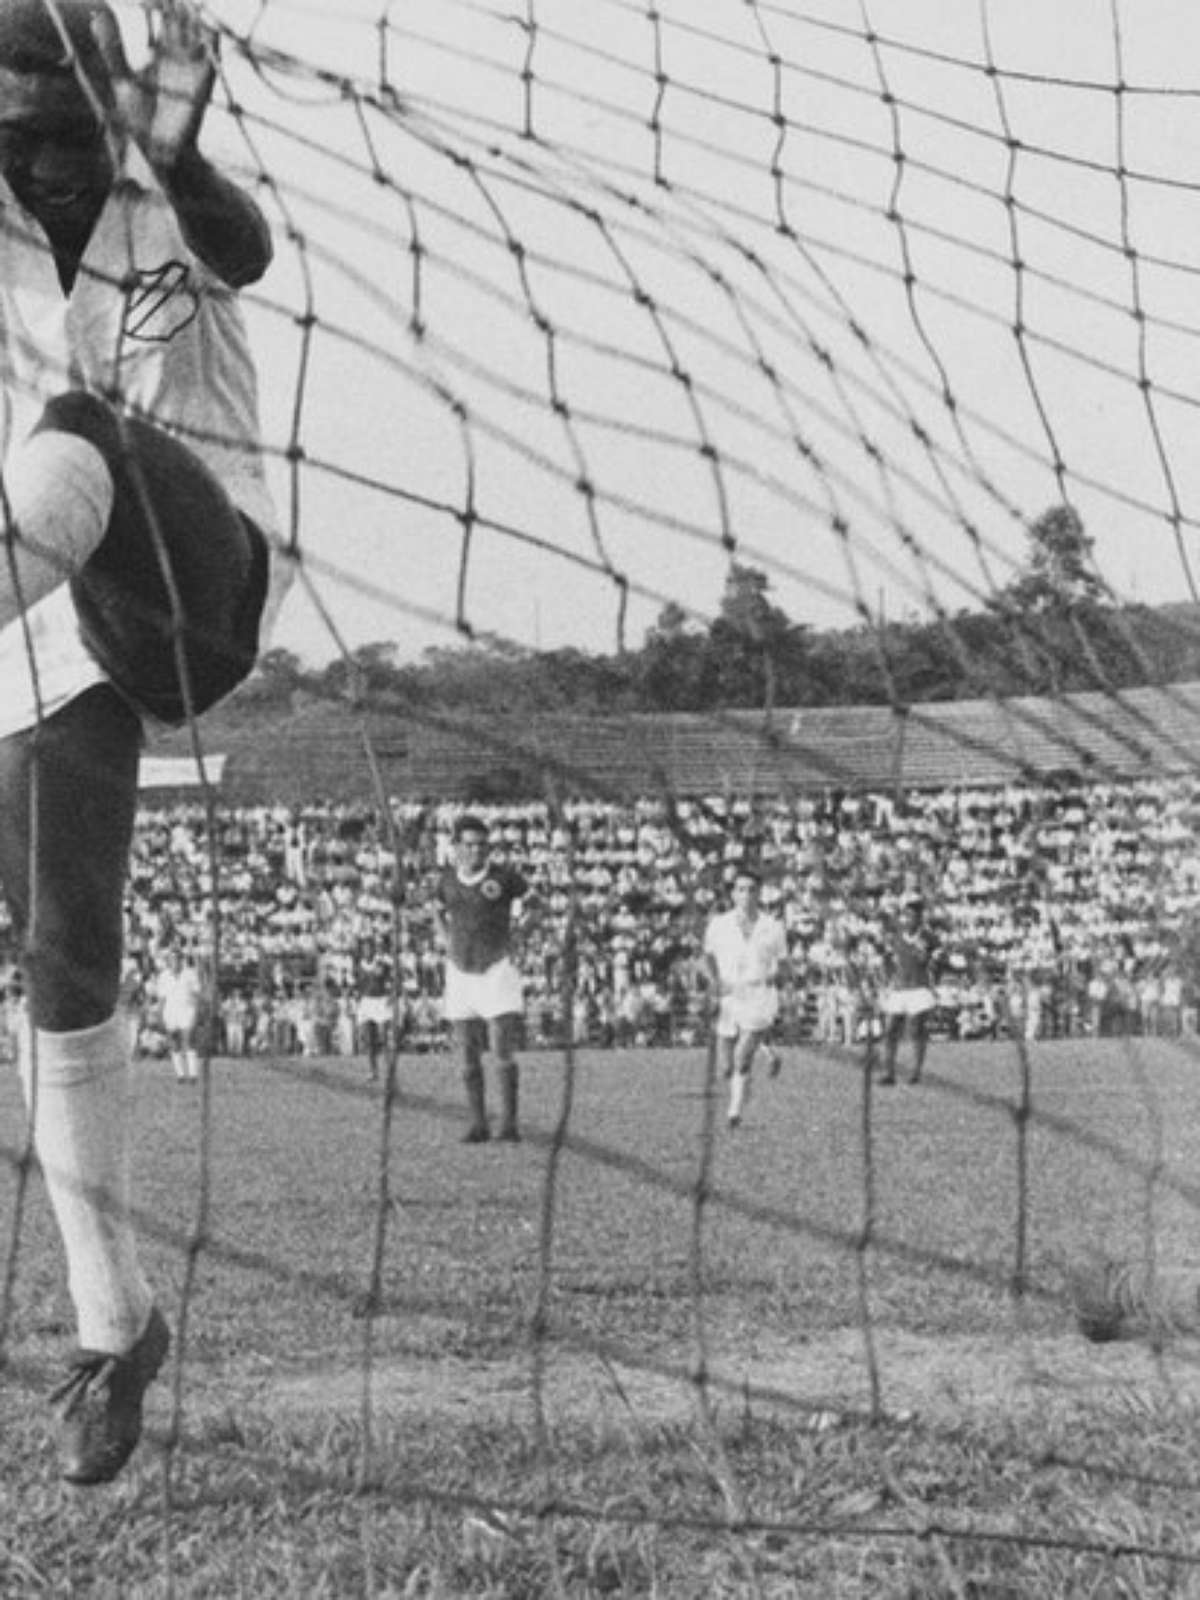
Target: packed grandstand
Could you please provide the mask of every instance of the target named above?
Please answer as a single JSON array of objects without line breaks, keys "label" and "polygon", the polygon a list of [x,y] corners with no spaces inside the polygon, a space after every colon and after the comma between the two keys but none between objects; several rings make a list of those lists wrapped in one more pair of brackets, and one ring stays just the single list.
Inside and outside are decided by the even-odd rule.
[{"label": "packed grandstand", "polygon": [[[904,904],[923,903],[937,947],[938,1030],[951,1038],[1195,1031],[1200,994],[1193,957],[1200,917],[1200,774],[1185,770],[1090,776],[1061,769],[991,783],[878,784],[739,794],[726,771],[712,792],[494,802],[406,797],[251,802],[218,792],[215,806],[179,793],[146,803],[139,816],[127,913],[129,993],[138,1010],[143,1049],[160,1048],[154,1005],[155,974],[168,950],[181,947],[216,974],[212,1048],[221,1054],[354,1055],[361,967],[380,948],[394,953],[396,1042],[407,1050],[441,1049],[441,957],[430,912],[434,876],[449,854],[452,823],[467,804],[487,822],[494,851],[518,863],[534,887],[518,950],[526,984],[529,1045],[694,1043],[703,1035],[704,995],[697,954],[705,920],[722,900],[733,864],[749,857],[763,871],[765,905],[783,918],[800,983],[796,1010],[784,1022],[790,1037],[848,1045],[872,1036],[888,928]],[[12,943],[5,950],[10,993],[17,993]]]}]

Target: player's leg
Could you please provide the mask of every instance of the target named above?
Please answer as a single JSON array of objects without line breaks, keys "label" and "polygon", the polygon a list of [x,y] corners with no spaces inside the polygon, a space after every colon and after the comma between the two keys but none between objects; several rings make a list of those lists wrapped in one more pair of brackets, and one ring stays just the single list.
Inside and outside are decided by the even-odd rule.
[{"label": "player's leg", "polygon": [[469,1119],[463,1142],[474,1144],[487,1142],[490,1138],[482,1057],[487,1035],[481,1004],[479,975],[462,971],[447,959],[444,970],[443,1016],[450,1026],[453,1049],[460,1062]]},{"label": "player's leg", "polygon": [[510,1012],[488,1020],[489,1048],[496,1062],[501,1102],[501,1119],[497,1137],[506,1142],[519,1142],[519,1067],[516,1057],[516,1048],[519,1035],[519,1018]]},{"label": "player's leg", "polygon": [[901,1010],[888,1008],[884,1012],[883,1068],[879,1081],[886,1086],[896,1084],[896,1068],[899,1049],[905,1026],[905,1016]]},{"label": "player's leg", "polygon": [[732,1079],[734,1072],[734,1049],[736,1038],[736,1032],[726,1030],[718,1024],[718,1028],[716,1044],[717,1052],[717,1061],[722,1077],[727,1081]]},{"label": "player's leg", "polygon": [[268,558],[264,538],[235,508],[218,480],[185,445],[142,419],[120,417],[99,396],[73,391],[49,401],[33,434],[12,453],[5,469],[2,526],[10,534],[0,566],[0,626],[69,578],[84,640],[111,678],[133,702],[166,721],[180,721],[212,704],[239,683],[253,665],[268,576]]},{"label": "player's leg", "polygon": [[112,476],[101,453],[80,435],[51,427],[39,430],[11,452],[5,466],[3,481],[3,526],[8,537],[0,572],[0,627],[5,626],[68,579],[75,577],[101,544],[111,516],[115,492]]},{"label": "player's leg", "polygon": [[519,971],[510,958],[504,957],[479,976],[477,992],[479,1014],[487,1020],[488,1044],[496,1063],[502,1110],[499,1135],[509,1143],[518,1140],[518,1087],[519,1071],[515,1053],[519,1039],[524,1003],[523,985]]},{"label": "player's leg", "polygon": [[762,1045],[766,1059],[768,1075],[773,1079],[778,1077],[783,1065],[782,1042],[782,1026],[776,1023],[762,1035]]},{"label": "player's leg", "polygon": [[741,1033],[732,998],[729,994],[722,994],[710,1014],[716,1067],[729,1086],[727,1120],[731,1130],[739,1127],[745,1086],[739,1083],[737,1071],[737,1049]]},{"label": "player's leg", "polygon": [[122,943],[122,907],[136,803],[141,721],[111,688],[102,685],[80,696],[34,729],[0,742],[0,878],[22,946],[31,1028],[22,1041],[21,1073],[47,1189],[62,1238],[81,1349],[67,1386],[62,1470],[74,1482],[104,1481],[120,1470],[140,1435],[142,1393],[165,1356],[168,1336],[138,1259],[130,1198],[130,1040],[127,1020],[118,1008]]},{"label": "player's leg", "polygon": [[731,1070],[728,1121],[731,1128],[740,1126],[750,1091],[752,1064],[762,1036],[761,1032],[751,1029],[741,1029],[731,1042]]},{"label": "player's leg", "polygon": [[483,1068],[483,1051],[487,1028],[477,1017],[455,1019],[452,1024],[452,1031],[462,1064],[462,1074],[469,1116],[469,1123],[463,1142],[474,1144],[487,1142],[490,1138],[490,1126],[487,1113],[485,1084]]},{"label": "player's leg", "polygon": [[368,1070],[370,1081],[378,1080],[380,1045],[378,1024],[373,1016],[368,1015],[364,1020],[362,1026],[363,1042],[368,1062]]},{"label": "player's leg", "polygon": [[183,1031],[182,1042],[184,1073],[184,1081],[190,1084],[199,1082],[199,1053],[197,1039],[197,1023],[192,1023]]},{"label": "player's leg", "polygon": [[177,1026],[171,1026],[167,1028],[168,1049],[173,1072],[177,1083],[182,1085],[186,1080],[186,1068],[182,1032]]},{"label": "player's leg", "polygon": [[910,1083],[916,1084],[921,1081],[928,1047],[929,1021],[931,1013],[924,1010],[919,1010],[912,1013],[909,1020],[911,1028],[913,1056],[913,1062],[909,1079]]}]

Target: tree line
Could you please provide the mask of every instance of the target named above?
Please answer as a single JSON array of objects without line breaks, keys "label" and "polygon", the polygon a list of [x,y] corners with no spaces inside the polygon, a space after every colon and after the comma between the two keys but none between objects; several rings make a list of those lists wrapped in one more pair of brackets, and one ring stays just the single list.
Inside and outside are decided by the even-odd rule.
[{"label": "tree line", "polygon": [[774,601],[767,573],[733,561],[714,617],[699,621],[673,602],[665,605],[639,648],[602,656],[571,648],[536,651],[497,641],[429,649],[414,662],[397,661],[397,644],[375,642],[313,670],[286,649],[269,650],[233,706],[252,716],[310,696],[411,710],[467,708],[514,715],[526,710],[620,713],[886,704],[1124,689],[1200,678],[1200,607],[1117,604],[1093,565],[1091,542],[1074,507],[1053,506],[1028,527],[1028,557],[1015,576],[976,609],[887,621],[864,614],[856,627],[825,631],[791,620]]}]

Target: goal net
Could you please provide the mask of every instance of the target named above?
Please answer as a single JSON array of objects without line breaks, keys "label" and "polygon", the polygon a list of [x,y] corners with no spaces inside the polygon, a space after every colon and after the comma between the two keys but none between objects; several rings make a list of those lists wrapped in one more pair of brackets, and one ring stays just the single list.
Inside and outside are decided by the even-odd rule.
[{"label": "goal net", "polygon": [[[727,1592],[778,1592],[823,1545],[826,1577],[865,1564],[879,1593],[907,1559],[950,1595],[1003,1573],[1040,1571],[1048,1586],[1186,1575],[1198,1555],[1180,1500],[1196,1461],[1182,1435],[1191,1393],[1186,1341],[1106,1365],[1074,1333],[1068,1271],[1094,1246],[1118,1245],[1144,1276],[1190,1259],[1196,868],[1196,693],[1161,663],[1191,660],[1199,603],[1197,314],[1200,114],[1193,21],[1164,0],[1072,6],[861,0],[210,0],[221,65],[203,147],[257,197],[275,232],[272,270],[243,296],[258,361],[264,447],[291,585],[274,644],[346,667],[365,805],[331,805],[321,791],[229,809],[204,762],[218,752],[201,721],[187,733],[202,800],[180,810],[215,972],[239,962],[237,898],[272,812],[278,949],[319,945],[342,912],[284,852],[291,825],[368,905],[400,1007],[425,990],[428,892],[464,793],[393,795],[378,719],[402,714],[414,740],[453,737],[526,775],[520,804],[481,807],[495,840],[531,874],[543,922],[527,941],[552,1046],[522,1152],[525,1180],[469,1178],[480,1265],[446,1270],[418,1188],[429,1165],[404,1135],[452,1139],[457,1083],[392,1048],[372,1111],[371,1189],[354,1262],[259,1261],[265,1277],[313,1292],[322,1329],[344,1321],[358,1485],[462,1521],[477,1583],[537,1556],[567,1593],[575,1559],[649,1585],[653,1547],[697,1526]],[[809,658],[835,675],[862,659],[875,719],[790,702],[768,658],[756,704],[698,714],[687,738],[627,719],[621,750],[602,715],[586,724],[373,694],[364,646],[452,662],[572,650],[617,662],[671,625],[680,652],[713,627],[732,575],[752,570],[786,618],[859,650]],[[700,1006],[656,1097],[654,1020],[601,1016],[600,992],[651,981],[671,964],[694,975],[702,927],[747,857],[765,870],[768,909],[786,921],[808,1010],[782,1073],[812,1080],[791,1106],[803,1161],[765,1176],[725,1128],[725,1085]],[[515,1466],[508,1494],[475,1492],[436,1461],[400,1493],[387,1477],[389,1413],[411,1318],[478,1330],[502,1301],[536,1473]],[[915,901],[938,935],[940,1025],[922,1086],[880,1098],[885,1025],[859,1000],[886,985],[883,926]],[[185,1310],[204,1328],[207,1270],[228,1287],[256,1252],[222,1216],[222,1097],[204,1095],[198,1210],[174,1248]],[[6,1331],[21,1344],[29,1154],[11,1143]],[[602,1396],[625,1407],[618,1430],[635,1484],[624,1501],[574,1435]],[[310,1107],[362,1098],[338,1068],[289,1060],[269,1056],[280,1096]],[[993,1461],[960,1497],[938,1486],[962,1426]],[[1069,1440],[1082,1415],[1113,1450],[1129,1417],[1137,1440],[1105,1476]],[[930,705],[906,650],[922,627],[957,698]],[[687,1398],[652,1444],[636,1398],[653,1379]],[[181,1363],[169,1462],[203,1475],[182,1424],[195,1374]],[[1146,1511],[1136,1486],[1163,1440],[1166,1511]],[[647,1058],[631,1080],[594,1043],[601,1026]],[[699,1480],[690,1497],[666,1484],[665,1437]],[[118,5],[132,57],[144,52],[145,8]],[[624,1107],[653,1103],[666,1131],[649,1138]],[[755,1116],[769,1126],[774,1087],[760,1058]],[[145,850],[174,860],[162,819],[145,824]],[[422,1291],[423,1247],[439,1262],[435,1298]],[[1045,1503],[1009,1491],[1020,1473],[1040,1483]],[[518,1286],[490,1278],[493,1247]],[[568,1356],[578,1386],[559,1407]]]}]

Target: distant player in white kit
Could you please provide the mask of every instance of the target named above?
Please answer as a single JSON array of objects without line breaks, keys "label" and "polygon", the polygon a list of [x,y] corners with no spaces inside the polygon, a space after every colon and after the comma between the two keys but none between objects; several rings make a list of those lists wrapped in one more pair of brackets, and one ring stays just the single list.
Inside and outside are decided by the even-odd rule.
[{"label": "distant player in white kit", "polygon": [[719,1059],[730,1086],[728,1120],[731,1130],[740,1127],[750,1086],[750,1077],[755,1055],[780,1015],[780,983],[793,981],[783,923],[761,911],[761,880],[755,870],[743,865],[736,870],[732,887],[733,908],[712,917],[705,932],[703,954],[710,983],[717,998],[716,1030]]},{"label": "distant player in white kit", "polygon": [[529,882],[514,868],[490,860],[487,828],[477,816],[466,814],[459,818],[454,830],[455,862],[443,870],[438,885],[438,921],[446,951],[444,1009],[460,1053],[470,1120],[464,1142],[483,1143],[491,1138],[482,1060],[485,1043],[495,1059],[501,1094],[500,1140],[512,1142],[519,1140],[518,1111],[519,1071],[515,1053],[524,1002],[522,979],[510,953],[514,907],[529,896]]},{"label": "distant player in white kit", "polygon": [[172,1065],[177,1082],[183,1084],[199,1082],[199,1060],[197,1041],[203,995],[203,984],[199,970],[178,946],[168,952],[165,963],[156,975],[155,986],[159,1001],[163,1028],[167,1036]]}]

